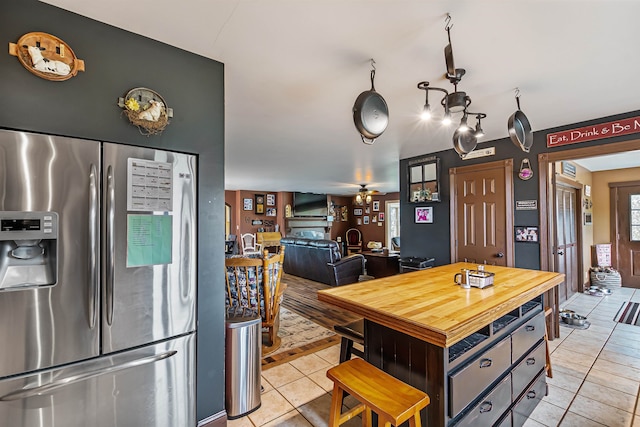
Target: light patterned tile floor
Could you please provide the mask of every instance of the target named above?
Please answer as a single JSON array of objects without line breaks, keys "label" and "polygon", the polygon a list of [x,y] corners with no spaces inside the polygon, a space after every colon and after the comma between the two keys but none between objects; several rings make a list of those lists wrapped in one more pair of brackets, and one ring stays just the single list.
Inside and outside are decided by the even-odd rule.
[{"label": "light patterned tile floor", "polygon": [[[575,295],[562,306],[586,316],[592,325],[586,330],[572,329],[561,325],[561,337],[550,342],[553,377],[548,379],[549,393],[532,413],[524,427],[603,427],[640,427],[640,327],[616,323],[613,318],[624,301],[640,301],[640,291],[626,288],[614,288],[613,294],[604,298],[582,294]],[[264,371],[262,375],[263,388],[261,408],[245,417],[227,422],[229,427],[255,427],[286,426],[327,427],[331,396],[332,382],[326,378],[326,370],[337,364],[339,357],[339,344]],[[347,427],[361,426],[361,419],[357,417],[346,423]],[[350,407],[356,403],[347,397],[345,404]]]}]

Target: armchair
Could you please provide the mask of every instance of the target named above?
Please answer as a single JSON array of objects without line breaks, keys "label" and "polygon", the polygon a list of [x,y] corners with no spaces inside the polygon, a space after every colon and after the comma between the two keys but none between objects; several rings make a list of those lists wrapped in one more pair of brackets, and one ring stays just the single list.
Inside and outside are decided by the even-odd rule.
[{"label": "armchair", "polygon": [[257,242],[256,234],[246,233],[241,235],[242,254],[244,255],[261,254],[261,250],[260,246]]},{"label": "armchair", "polygon": [[366,258],[361,254],[353,254],[332,263],[326,263],[330,271],[330,281],[332,286],[339,286],[358,282],[361,275],[365,275],[365,266]]},{"label": "armchair", "polygon": [[401,250],[400,249],[400,237],[398,236],[391,238],[391,242],[392,250],[397,251]]},{"label": "armchair", "polygon": [[225,303],[227,311],[232,312],[242,311],[247,314],[259,314],[262,318],[262,328],[267,330],[267,341],[263,339],[262,352],[263,356],[271,353],[280,347],[281,340],[278,336],[280,306],[283,299],[286,284],[281,283],[282,269],[284,257],[284,247],[281,247],[278,254],[271,254],[265,250],[262,258],[237,257],[225,259],[226,298]]}]

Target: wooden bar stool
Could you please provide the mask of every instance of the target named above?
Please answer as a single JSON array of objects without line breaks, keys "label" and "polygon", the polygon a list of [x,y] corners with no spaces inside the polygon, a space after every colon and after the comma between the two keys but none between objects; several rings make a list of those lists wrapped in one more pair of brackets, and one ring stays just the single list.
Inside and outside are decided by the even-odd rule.
[{"label": "wooden bar stool", "polygon": [[[362,359],[351,359],[328,370],[326,376],[334,382],[329,425],[331,427],[337,427],[363,412],[363,426],[371,426],[372,411],[378,415],[378,426],[388,426],[392,425],[397,426],[408,420],[412,427],[421,427],[420,410],[427,406],[431,400],[427,394],[401,381],[375,367]],[[344,413],[341,412],[342,398],[346,391],[361,403]]]}]

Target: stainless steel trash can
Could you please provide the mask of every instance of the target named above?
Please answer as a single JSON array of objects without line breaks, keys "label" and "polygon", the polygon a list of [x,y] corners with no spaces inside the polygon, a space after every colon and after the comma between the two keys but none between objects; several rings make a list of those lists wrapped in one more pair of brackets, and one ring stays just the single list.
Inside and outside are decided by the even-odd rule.
[{"label": "stainless steel trash can", "polygon": [[233,419],[241,417],[259,408],[261,404],[261,316],[244,317],[231,315],[226,318],[225,339],[225,380],[226,390],[225,403],[228,419]]}]

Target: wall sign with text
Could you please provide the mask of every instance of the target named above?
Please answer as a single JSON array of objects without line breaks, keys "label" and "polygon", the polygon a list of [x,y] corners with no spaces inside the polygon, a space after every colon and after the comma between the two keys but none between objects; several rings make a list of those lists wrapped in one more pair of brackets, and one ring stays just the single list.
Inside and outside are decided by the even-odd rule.
[{"label": "wall sign with text", "polygon": [[547,147],[553,147],[596,140],[636,133],[640,132],[640,116],[627,119],[620,120],[569,130],[547,134]]}]

